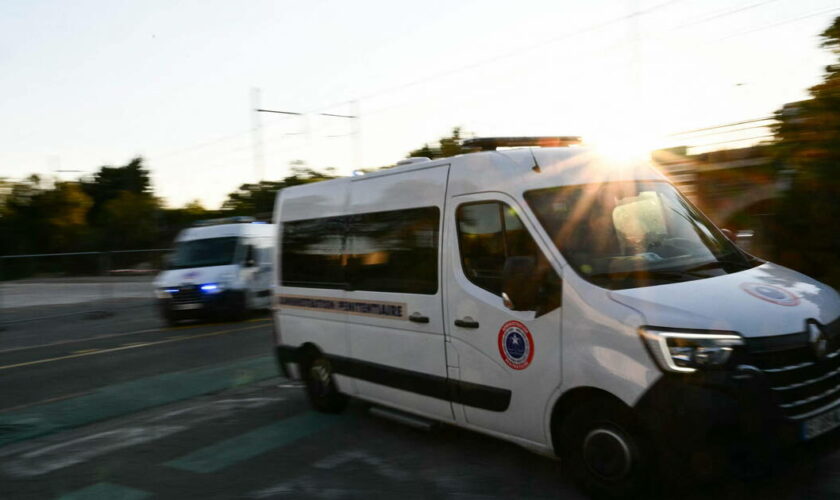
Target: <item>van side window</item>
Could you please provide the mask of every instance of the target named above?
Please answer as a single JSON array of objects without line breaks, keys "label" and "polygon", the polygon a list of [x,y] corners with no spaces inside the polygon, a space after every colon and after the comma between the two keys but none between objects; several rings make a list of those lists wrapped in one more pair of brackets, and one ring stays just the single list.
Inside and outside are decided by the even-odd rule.
[{"label": "van side window", "polygon": [[540,303],[537,308],[538,316],[559,307],[561,303],[562,283],[559,277],[549,264],[514,209],[505,203],[494,201],[470,203],[459,206],[456,213],[462,268],[467,278],[476,285],[496,295],[501,296],[504,269],[506,260],[510,257],[531,257],[534,264],[534,283],[540,290]]},{"label": "van side window", "polygon": [[462,268],[467,278],[476,285],[496,295],[501,295],[501,274],[506,256],[504,231],[502,223],[502,204],[497,202],[484,202],[462,205],[458,208],[456,217],[458,226],[459,240]]},{"label": "van side window", "polygon": [[344,289],[346,284],[343,262],[343,252],[346,217],[329,217],[324,218],[287,222],[283,224],[282,247],[282,285],[287,286],[295,286],[317,288],[329,288]]},{"label": "van side window", "polygon": [[383,292],[427,294],[434,295],[438,289],[438,258],[440,211],[436,206],[419,208],[288,222],[284,223],[281,253],[282,285],[290,286]]},{"label": "van side window", "polygon": [[350,218],[348,244],[349,258],[347,265],[352,289],[357,290],[401,293],[436,294],[438,286],[438,251],[440,211],[437,207],[421,208],[354,215]]}]

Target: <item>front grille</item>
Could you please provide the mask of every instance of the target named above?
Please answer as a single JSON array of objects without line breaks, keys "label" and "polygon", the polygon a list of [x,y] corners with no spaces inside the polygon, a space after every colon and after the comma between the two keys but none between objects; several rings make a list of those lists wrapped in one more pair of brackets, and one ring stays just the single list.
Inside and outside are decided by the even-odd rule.
[{"label": "front grille", "polygon": [[817,358],[807,331],[782,336],[748,339],[748,346],[750,362],[765,373],[769,380],[775,401],[786,417],[793,419],[802,419],[818,413],[840,401],[840,318],[823,327],[828,337],[828,355],[821,359]]},{"label": "front grille", "polygon": [[172,299],[174,303],[180,304],[201,302],[201,293],[200,288],[196,285],[185,285],[177,288],[177,292],[172,294]]}]

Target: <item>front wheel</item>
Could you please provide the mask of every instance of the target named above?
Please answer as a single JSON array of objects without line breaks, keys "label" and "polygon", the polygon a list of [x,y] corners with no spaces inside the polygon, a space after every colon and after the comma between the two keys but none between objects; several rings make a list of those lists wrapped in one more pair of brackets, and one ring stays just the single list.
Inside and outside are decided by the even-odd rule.
[{"label": "front wheel", "polygon": [[318,411],[326,413],[339,413],[347,406],[347,397],[339,392],[335,382],[331,365],[329,361],[319,353],[308,364],[305,368],[305,379],[306,391],[312,407]]},{"label": "front wheel", "polygon": [[649,445],[642,428],[630,409],[617,402],[606,400],[593,400],[571,411],[561,426],[561,465],[567,468],[583,489],[596,498],[613,498],[638,497],[651,493],[650,488],[654,469]]}]

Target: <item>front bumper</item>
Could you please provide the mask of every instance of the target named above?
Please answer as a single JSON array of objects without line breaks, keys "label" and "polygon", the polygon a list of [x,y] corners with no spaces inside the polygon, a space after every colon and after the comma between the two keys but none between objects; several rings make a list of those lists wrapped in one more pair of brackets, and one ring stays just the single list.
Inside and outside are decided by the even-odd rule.
[{"label": "front bumper", "polygon": [[215,294],[191,294],[184,297],[178,297],[178,292],[167,298],[158,298],[158,308],[163,316],[172,319],[202,318],[231,315],[245,308],[245,295],[243,291],[235,290],[226,290]]},{"label": "front bumper", "polygon": [[834,450],[840,445],[840,428],[808,440],[802,438],[803,419],[793,419],[783,412],[773,394],[771,382],[765,374],[757,369],[744,367],[738,370],[710,374],[672,375],[663,376],[645,393],[634,407],[645,423],[654,444],[667,468],[689,471],[695,476],[705,477],[757,468],[762,469],[783,462],[800,453],[822,453]]}]

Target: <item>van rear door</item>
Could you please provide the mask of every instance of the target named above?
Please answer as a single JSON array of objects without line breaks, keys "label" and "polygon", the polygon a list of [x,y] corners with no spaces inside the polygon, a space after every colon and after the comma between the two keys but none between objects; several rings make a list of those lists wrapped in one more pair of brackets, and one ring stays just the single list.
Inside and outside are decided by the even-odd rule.
[{"label": "van rear door", "polygon": [[340,361],[336,369],[355,378],[359,396],[441,420],[453,421],[447,378],[443,322],[440,253],[443,212],[449,165],[437,165],[404,172],[383,173],[353,178],[350,189],[350,215],[347,234],[349,290],[346,295],[347,324],[352,358]]}]

